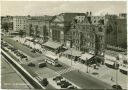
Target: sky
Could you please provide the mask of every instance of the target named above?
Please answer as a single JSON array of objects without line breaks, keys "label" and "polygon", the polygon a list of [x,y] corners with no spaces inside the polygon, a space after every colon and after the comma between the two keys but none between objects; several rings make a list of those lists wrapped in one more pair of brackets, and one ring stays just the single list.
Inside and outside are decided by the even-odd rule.
[{"label": "sky", "polygon": [[17,16],[21,15],[19,16],[25,15],[23,16],[30,15],[35,16],[50,15],[54,15],[66,12],[79,12],[86,13],[87,11],[91,11],[93,15],[103,15],[107,13],[112,14],[126,13],[126,2],[124,1],[1,1],[1,14],[2,16],[7,15]]}]

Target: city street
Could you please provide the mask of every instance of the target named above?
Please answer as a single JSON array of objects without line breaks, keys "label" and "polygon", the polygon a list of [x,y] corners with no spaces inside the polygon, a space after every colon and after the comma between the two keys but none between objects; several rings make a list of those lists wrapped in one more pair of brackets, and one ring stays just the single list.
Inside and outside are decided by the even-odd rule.
[{"label": "city street", "polygon": [[[47,68],[40,68],[40,69],[37,67],[29,67],[25,65],[26,68],[24,69],[28,69],[31,73],[31,70],[33,74],[33,72],[36,73],[35,72],[39,75],[43,77],[51,78],[52,77],[57,76],[55,75],[60,74],[66,78],[80,87],[83,88],[91,89],[92,88],[102,89],[107,88],[111,89],[111,85],[109,85],[101,81],[96,79],[96,78],[91,77],[91,79],[89,75],[84,75],[83,73],[79,73],[77,69],[73,68],[69,68],[71,67],[61,62],[58,62],[63,66],[61,67],[55,67],[51,65],[47,64]],[[42,57],[43,54],[39,57],[32,58],[32,60],[37,61],[43,59],[43,55]],[[24,47],[22,47],[22,52],[23,50],[24,52]],[[13,42],[13,40],[11,41],[10,39],[10,42]],[[33,52],[32,55],[34,55]],[[27,48],[26,46],[25,49]],[[20,49],[21,51],[21,48],[19,48]],[[30,53],[32,52],[27,52]],[[16,45],[15,43],[14,45]],[[35,74],[33,75],[35,76]],[[93,83],[93,87],[92,85]]]},{"label": "city street", "polygon": [[74,89],[105,90],[109,89],[116,90],[122,90],[128,88],[128,75],[127,38],[127,1],[85,1],[62,1],[63,2],[53,1],[48,2],[46,1],[34,1],[36,2],[28,1],[18,1],[20,2],[12,1],[5,1],[0,1],[2,9],[1,12],[1,66],[2,64],[1,71],[1,85],[2,89],[59,89]]},{"label": "city street", "polygon": [[[88,67],[88,69],[89,75],[99,79],[100,80],[107,83],[112,86],[112,85],[116,84],[116,70],[108,67],[104,65],[100,65],[102,66],[98,67],[98,69],[95,69],[91,67]],[[87,72],[87,66],[83,64],[76,62],[72,61],[72,66],[71,64],[71,60],[66,58],[67,57],[61,57],[59,60],[59,61],[64,63],[69,66],[71,66],[76,69],[86,74]],[[123,74],[118,70],[117,80],[118,84],[120,84],[125,90],[127,87],[127,80],[128,76],[124,74]],[[113,81],[110,79],[113,78]]]},{"label": "city street", "polygon": [[89,89],[112,89],[111,85],[107,84],[104,82],[102,82],[102,81],[92,77],[92,76],[89,75],[82,72],[78,72],[78,70],[74,70],[76,71],[72,71],[68,73],[66,73],[63,75],[61,75],[73,82],[77,85],[82,88]]}]

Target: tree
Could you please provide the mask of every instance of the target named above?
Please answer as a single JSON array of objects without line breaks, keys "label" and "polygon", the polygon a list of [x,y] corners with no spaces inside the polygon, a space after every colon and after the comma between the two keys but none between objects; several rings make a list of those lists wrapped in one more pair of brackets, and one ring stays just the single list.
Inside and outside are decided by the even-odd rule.
[{"label": "tree", "polygon": [[32,24],[30,24],[29,27],[29,35],[32,36],[33,34]]},{"label": "tree", "polygon": [[22,36],[26,33],[22,30],[20,30],[19,33],[20,37],[24,37]]},{"label": "tree", "polygon": [[6,22],[4,23],[3,23],[1,28],[5,30],[7,33],[9,31],[10,25],[10,24]]},{"label": "tree", "polygon": [[36,25],[35,28],[35,37],[39,37],[38,25]]}]

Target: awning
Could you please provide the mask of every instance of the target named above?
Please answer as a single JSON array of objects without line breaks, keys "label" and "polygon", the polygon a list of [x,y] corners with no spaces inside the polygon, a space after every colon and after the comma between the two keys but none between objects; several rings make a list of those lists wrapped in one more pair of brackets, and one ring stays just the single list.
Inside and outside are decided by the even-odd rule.
[{"label": "awning", "polygon": [[80,59],[84,60],[88,60],[94,56],[88,53],[85,53],[81,55]]},{"label": "awning", "polygon": [[26,39],[30,40],[34,39],[31,37],[26,37]]},{"label": "awning", "polygon": [[109,60],[105,60],[105,63],[110,65],[114,65],[114,62]]},{"label": "awning", "polygon": [[74,56],[81,56],[82,52],[78,51],[74,49],[71,49],[67,50],[63,53],[66,54]]},{"label": "awning", "polygon": [[128,67],[120,66],[119,69],[123,70],[128,72]]},{"label": "awning", "polygon": [[39,44],[43,44],[44,42],[41,38],[39,41]]},{"label": "awning", "polygon": [[45,46],[55,49],[56,49],[62,46],[63,45],[52,41],[49,41],[45,43],[42,45]]},{"label": "awning", "polygon": [[58,58],[56,54],[52,52],[48,51],[45,53],[46,56],[52,58],[53,59],[57,59]]},{"label": "awning", "polygon": [[105,60],[109,60],[116,61],[116,57],[109,55],[105,54],[104,58],[105,56]]},{"label": "awning", "polygon": [[40,41],[36,39],[33,41],[38,42]]}]

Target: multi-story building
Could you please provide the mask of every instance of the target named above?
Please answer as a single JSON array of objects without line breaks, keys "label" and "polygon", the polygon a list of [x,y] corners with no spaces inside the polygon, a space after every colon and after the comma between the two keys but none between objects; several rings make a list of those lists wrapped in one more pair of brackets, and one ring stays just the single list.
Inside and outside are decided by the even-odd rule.
[{"label": "multi-story building", "polygon": [[105,39],[107,46],[107,48],[110,48],[110,46],[118,47],[125,48],[126,50],[127,44],[127,23],[126,14],[120,14],[119,16],[115,15],[106,15],[105,17],[107,21],[106,28],[106,41]]},{"label": "multi-story building", "polygon": [[89,19],[87,15],[83,15],[85,16],[77,16],[73,19],[69,33],[67,35],[66,42],[66,46],[68,46],[70,44],[71,47],[77,50],[84,52],[88,52],[94,54],[95,50],[95,26],[91,24]]},{"label": "multi-story building", "polygon": [[67,32],[68,31],[69,31],[71,24],[71,22],[75,16],[80,15],[85,15],[85,13],[62,13],[60,14],[55,16],[52,20],[50,24],[50,32],[49,36],[51,36],[51,39],[54,41],[58,42],[62,44],[65,44],[65,37],[67,36],[65,36]]},{"label": "multi-story building", "polygon": [[8,25],[6,26],[10,27],[8,29],[12,31],[13,29],[13,16],[2,16],[1,19],[1,24],[2,26],[1,27],[3,28],[3,25],[6,24]]},{"label": "multi-story building", "polygon": [[46,39],[46,42],[49,38],[48,39],[49,26],[49,22],[51,18],[51,16],[29,16],[28,21],[27,19],[28,24],[27,22],[27,27],[26,32],[28,36],[39,37],[43,39],[45,41]]},{"label": "multi-story building", "polygon": [[86,52],[97,55],[102,56],[104,55],[105,47],[105,26],[106,20],[105,22],[105,17],[101,16],[92,16],[92,15],[87,13],[86,15],[82,16],[77,16],[73,19],[70,30],[66,35],[67,35],[66,40],[66,46],[75,48],[77,50],[84,52]]},{"label": "multi-story building", "polygon": [[15,31],[24,30],[25,31],[27,26],[27,22],[28,16],[14,16],[13,19],[13,30]]},{"label": "multi-story building", "polygon": [[91,16],[91,24],[95,26],[95,50],[96,48],[95,52],[96,50],[95,54],[98,55],[103,56],[104,55],[105,47],[106,47],[105,44],[105,36],[106,22],[107,22],[104,16]]}]

